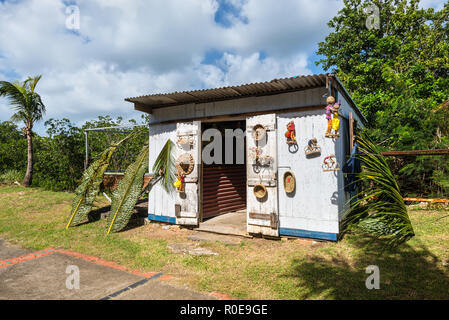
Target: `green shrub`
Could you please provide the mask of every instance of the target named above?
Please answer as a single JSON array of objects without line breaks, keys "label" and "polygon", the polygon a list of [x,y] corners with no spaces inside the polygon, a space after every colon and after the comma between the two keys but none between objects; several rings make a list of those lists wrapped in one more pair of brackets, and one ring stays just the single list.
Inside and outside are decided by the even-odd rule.
[{"label": "green shrub", "polygon": [[17,181],[20,182],[23,180],[24,176],[25,175],[21,172],[17,170],[9,170],[2,174],[0,174],[0,184],[12,184]]}]

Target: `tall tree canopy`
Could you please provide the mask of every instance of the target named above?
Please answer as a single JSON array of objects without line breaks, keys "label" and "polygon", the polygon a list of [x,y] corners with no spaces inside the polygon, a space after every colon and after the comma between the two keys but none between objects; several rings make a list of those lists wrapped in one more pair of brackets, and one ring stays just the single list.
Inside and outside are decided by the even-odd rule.
[{"label": "tall tree canopy", "polygon": [[[323,57],[318,63],[327,71],[335,72],[344,83],[356,102],[369,120],[368,126],[375,141],[385,149],[396,150],[409,150],[443,148],[449,148],[449,138],[447,134],[448,123],[444,121],[444,112],[431,112],[440,104],[449,98],[449,1],[445,4],[442,10],[426,9],[419,9],[419,0],[344,0],[345,7],[328,23],[332,31],[319,46],[317,53]],[[449,166],[447,159],[418,157],[411,159],[397,159],[395,164],[405,188],[407,183],[415,188],[416,194],[449,192],[449,187],[441,184],[441,177],[449,174]],[[378,9],[379,25],[368,29],[367,21],[375,12],[368,10],[374,4]]]}]

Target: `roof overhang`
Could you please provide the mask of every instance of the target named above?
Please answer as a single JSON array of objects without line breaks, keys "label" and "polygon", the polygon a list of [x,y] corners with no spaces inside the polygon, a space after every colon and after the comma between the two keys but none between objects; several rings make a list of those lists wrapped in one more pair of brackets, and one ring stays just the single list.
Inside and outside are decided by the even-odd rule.
[{"label": "roof overhang", "polygon": [[[161,94],[153,94],[136,97],[126,98],[125,101],[133,103],[136,110],[152,114],[150,113],[155,109],[181,105],[207,103],[227,100],[261,96],[273,95],[298,91],[322,87],[328,87],[329,83],[329,79],[336,79],[336,84],[345,95],[349,103],[351,103],[361,119],[366,123],[366,119],[360,111],[353,100],[340,81],[335,75],[329,74],[320,74],[316,75],[300,76],[280,79],[276,79],[266,82],[255,83],[211,89],[177,92]],[[332,82],[333,87],[335,82]]]}]

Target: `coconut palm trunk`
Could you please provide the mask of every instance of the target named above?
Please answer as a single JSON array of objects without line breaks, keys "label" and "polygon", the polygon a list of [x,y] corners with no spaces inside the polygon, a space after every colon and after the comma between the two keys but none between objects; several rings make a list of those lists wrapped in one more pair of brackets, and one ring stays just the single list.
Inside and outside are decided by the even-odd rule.
[{"label": "coconut palm trunk", "polygon": [[27,147],[27,167],[24,179],[22,183],[23,186],[27,187],[31,186],[32,182],[33,168],[33,141],[32,134],[31,130],[27,129],[26,131]]}]

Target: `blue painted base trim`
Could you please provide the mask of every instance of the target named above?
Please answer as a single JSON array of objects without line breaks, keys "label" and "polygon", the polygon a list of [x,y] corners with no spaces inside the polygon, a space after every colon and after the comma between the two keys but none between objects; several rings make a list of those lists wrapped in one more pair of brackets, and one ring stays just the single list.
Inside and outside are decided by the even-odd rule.
[{"label": "blue painted base trim", "polygon": [[160,215],[149,214],[148,217],[149,220],[162,222],[176,224],[176,218],[174,217],[158,216]]},{"label": "blue painted base trim", "polygon": [[334,233],[329,233],[313,231],[309,231],[297,229],[281,228],[280,227],[279,234],[285,236],[290,236],[308,238],[320,239],[324,240],[337,241],[338,237],[338,234]]}]

